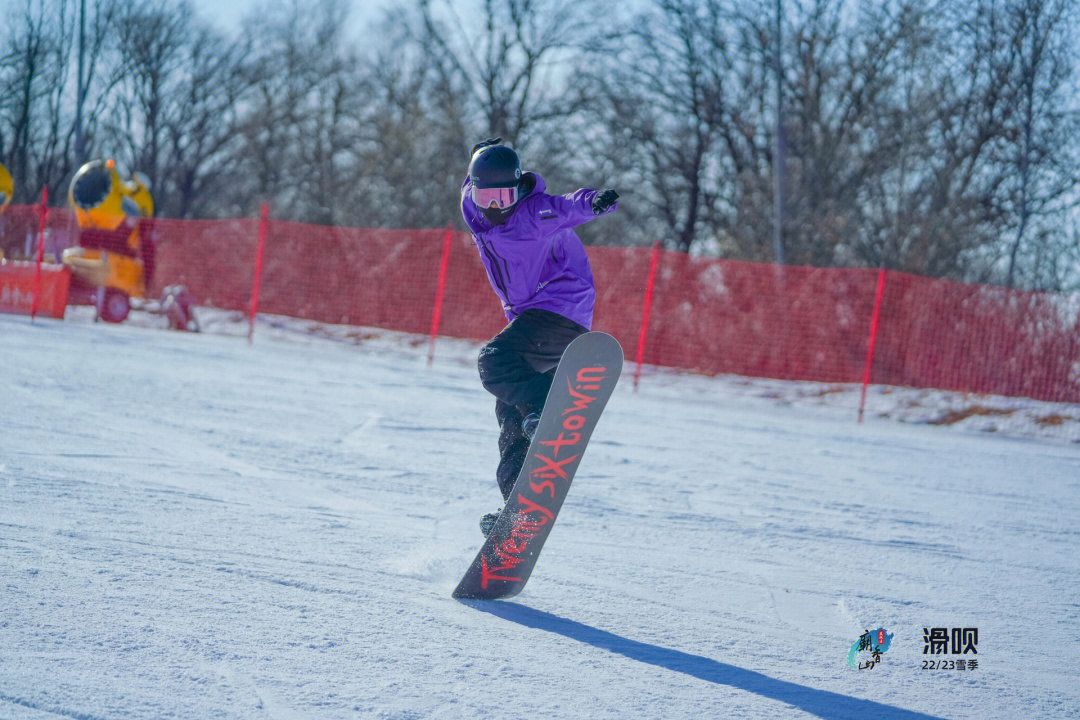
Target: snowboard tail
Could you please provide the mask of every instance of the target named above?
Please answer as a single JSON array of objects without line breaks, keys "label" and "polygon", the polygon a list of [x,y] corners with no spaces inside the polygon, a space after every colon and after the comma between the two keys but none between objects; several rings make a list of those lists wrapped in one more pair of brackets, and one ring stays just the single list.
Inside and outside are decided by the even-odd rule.
[{"label": "snowboard tail", "polygon": [[619,378],[623,361],[622,349],[612,336],[599,332],[588,332],[571,341],[560,360],[539,422],[529,448],[526,460],[515,482],[509,498],[492,531],[453,594],[454,598],[497,599],[512,597],[521,591],[528,579],[561,507],[595,426]]}]

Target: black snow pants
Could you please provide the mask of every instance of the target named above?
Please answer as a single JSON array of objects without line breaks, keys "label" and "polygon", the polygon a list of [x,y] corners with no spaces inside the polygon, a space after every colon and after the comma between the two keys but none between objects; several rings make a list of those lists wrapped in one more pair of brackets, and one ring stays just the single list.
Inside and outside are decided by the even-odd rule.
[{"label": "black snow pants", "polygon": [[518,474],[525,460],[529,443],[521,428],[522,419],[528,414],[542,411],[558,363],[565,349],[573,339],[586,332],[586,328],[556,313],[539,309],[529,309],[517,316],[497,335],[481,349],[478,361],[479,374],[484,387],[496,397],[495,415],[500,427],[499,446],[500,460],[496,473],[496,478],[504,500],[508,498]]}]

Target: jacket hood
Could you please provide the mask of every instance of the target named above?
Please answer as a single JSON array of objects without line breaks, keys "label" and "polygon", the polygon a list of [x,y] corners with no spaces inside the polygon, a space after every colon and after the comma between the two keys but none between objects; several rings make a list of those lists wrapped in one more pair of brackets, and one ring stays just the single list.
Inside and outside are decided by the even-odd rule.
[{"label": "jacket hood", "polygon": [[[523,174],[521,186],[522,186],[522,195],[519,201],[533,192],[537,192],[542,193],[546,191],[546,184],[542,177],[532,171]],[[525,188],[526,183],[531,183],[527,190]]]}]

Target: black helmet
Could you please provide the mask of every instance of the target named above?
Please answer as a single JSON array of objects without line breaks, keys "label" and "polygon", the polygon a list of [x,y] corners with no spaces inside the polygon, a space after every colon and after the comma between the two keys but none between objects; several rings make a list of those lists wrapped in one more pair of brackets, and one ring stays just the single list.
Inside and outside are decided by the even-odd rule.
[{"label": "black helmet", "polygon": [[516,152],[507,146],[501,145],[490,145],[479,150],[473,155],[468,172],[474,186],[480,188],[516,187],[520,181],[522,173],[520,161]]}]

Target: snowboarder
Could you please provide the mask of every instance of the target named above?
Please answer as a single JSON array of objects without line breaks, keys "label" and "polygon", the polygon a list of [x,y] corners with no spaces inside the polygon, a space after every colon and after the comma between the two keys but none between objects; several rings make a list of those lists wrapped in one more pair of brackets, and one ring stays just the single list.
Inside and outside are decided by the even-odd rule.
[{"label": "snowboarder", "polygon": [[[582,243],[572,228],[617,209],[615,190],[580,189],[567,195],[548,195],[543,179],[534,172],[522,172],[518,154],[496,137],[475,144],[462,190],[461,210],[477,247],[491,285],[502,304],[508,325],[481,349],[477,363],[482,384],[496,399],[495,413],[500,429],[498,443],[500,458],[495,477],[505,502],[524,462],[557,365],[568,343],[591,328],[596,287]],[[499,513],[488,513],[481,520],[481,530],[488,535]]]}]

